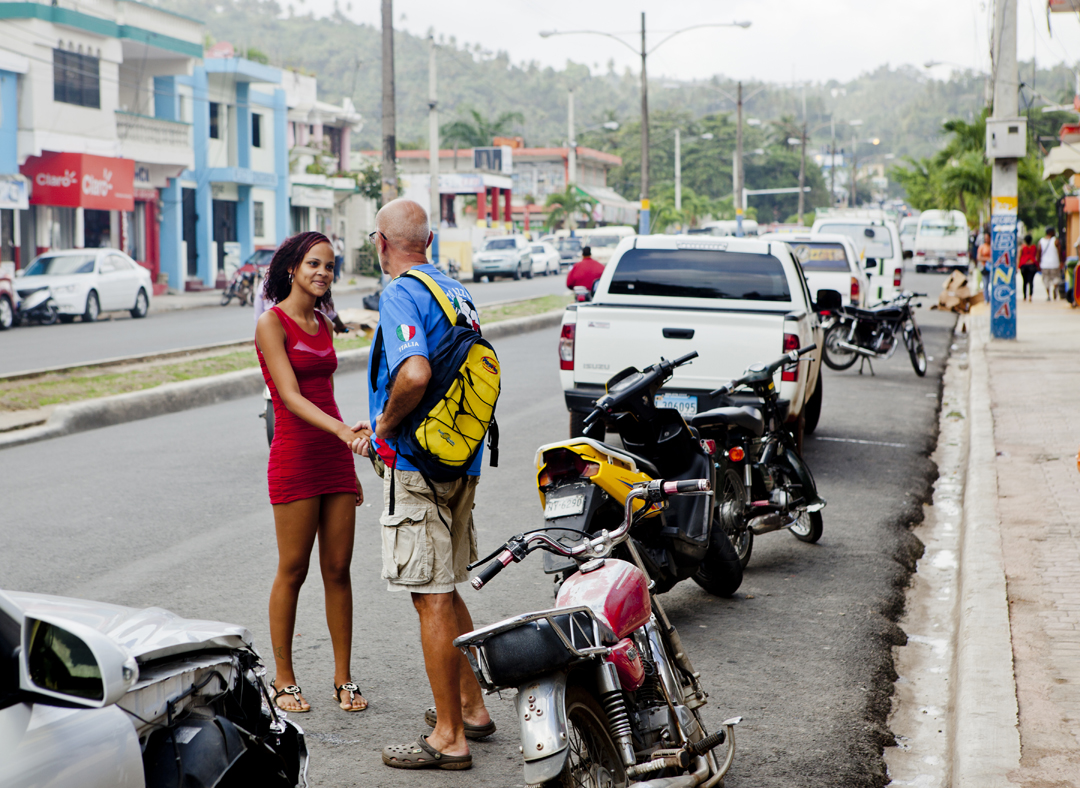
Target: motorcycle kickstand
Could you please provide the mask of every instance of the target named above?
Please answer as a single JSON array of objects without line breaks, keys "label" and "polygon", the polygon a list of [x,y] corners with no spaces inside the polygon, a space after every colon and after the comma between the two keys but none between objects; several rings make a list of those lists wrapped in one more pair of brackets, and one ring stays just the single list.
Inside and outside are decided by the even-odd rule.
[{"label": "motorcycle kickstand", "polygon": [[868,356],[861,356],[860,361],[859,375],[863,375],[863,365],[864,363],[868,365],[870,369],[871,376],[876,376],[872,366],[872,362]]}]

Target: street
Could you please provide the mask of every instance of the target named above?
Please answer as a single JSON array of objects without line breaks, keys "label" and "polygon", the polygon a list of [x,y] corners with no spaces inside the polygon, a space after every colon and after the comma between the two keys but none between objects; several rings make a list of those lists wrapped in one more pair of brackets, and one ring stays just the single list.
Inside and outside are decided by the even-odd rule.
[{"label": "street", "polygon": [[[824,405],[818,432],[806,440],[806,456],[827,502],[822,542],[809,546],[782,532],[759,537],[740,592],[731,600],[716,598],[687,581],[661,598],[711,696],[703,714],[711,730],[727,717],[741,714],[736,761],[724,784],[732,788],[756,786],[879,786],[886,780],[879,748],[890,740],[886,724],[893,679],[890,647],[904,637],[895,623],[920,544],[906,528],[918,520],[935,472],[928,456],[935,442],[940,379],[955,316],[921,308],[918,315],[930,363],[926,378],[917,378],[903,349],[888,362],[874,363],[875,375],[824,370]],[[5,481],[0,586],[139,606],[160,605],[182,616],[240,622],[250,628],[264,657],[270,654],[266,606],[277,557],[265,479],[267,451],[258,396],[213,406],[92,431],[0,452],[0,474]],[[363,459],[356,466],[369,500],[358,513],[353,579],[356,608],[353,674],[371,705],[363,714],[344,714],[331,699],[332,662],[316,563],[301,594],[296,633],[297,676],[314,711],[293,717],[307,731],[313,786],[419,786],[434,779],[446,786],[510,786],[523,782],[511,693],[488,701],[499,730],[491,739],[472,744],[476,764],[471,772],[418,775],[385,768],[378,755],[385,743],[405,743],[424,730],[423,711],[431,702],[419,646],[417,618],[406,595],[388,595],[380,578],[380,481]],[[503,365],[503,392],[498,411],[502,440],[500,468],[485,468],[475,511],[481,554],[541,519],[532,462],[537,445],[566,437],[567,416],[556,372],[557,329],[503,338],[495,344]],[[247,311],[232,307],[153,316],[105,355],[139,352],[141,347],[184,345],[244,337]],[[538,558],[510,568],[481,593],[462,588],[477,626],[552,604],[552,584]],[[28,337],[17,363],[5,352],[2,365],[20,368],[64,362],[59,348],[30,345],[40,337],[137,328],[123,319],[98,326],[68,326],[14,332],[6,339]],[[560,279],[470,286],[480,302],[559,291]],[[344,420],[367,417],[363,375],[352,374],[335,381]],[[904,285],[935,294],[941,278],[911,274]],[[212,321],[215,331],[176,340],[180,326],[205,328]],[[70,356],[88,361],[85,347]]]},{"label": "street", "polygon": [[[123,356],[158,353],[184,348],[252,339],[255,334],[251,308],[242,307],[234,300],[228,305],[150,313],[143,321],[132,320],[127,313],[111,313],[112,319],[88,325],[78,321],[65,325],[19,327],[0,336],[0,376],[19,372],[72,364],[83,364]],[[467,283],[480,307],[499,302],[567,292],[564,275],[515,281],[502,277],[493,282]],[[337,309],[361,308],[365,293],[346,293],[334,299]]]}]

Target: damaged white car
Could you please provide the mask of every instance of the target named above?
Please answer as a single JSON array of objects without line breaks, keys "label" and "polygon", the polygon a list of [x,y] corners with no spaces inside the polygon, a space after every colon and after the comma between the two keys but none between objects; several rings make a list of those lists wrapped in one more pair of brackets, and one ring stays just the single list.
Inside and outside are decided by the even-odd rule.
[{"label": "damaged white car", "polygon": [[5,787],[72,786],[121,788],[254,785],[286,788],[307,787],[307,752],[303,731],[271,705],[263,678],[265,671],[246,628],[218,622],[184,619],[160,608],[137,609],[83,600],[15,592],[0,592],[0,759]]}]

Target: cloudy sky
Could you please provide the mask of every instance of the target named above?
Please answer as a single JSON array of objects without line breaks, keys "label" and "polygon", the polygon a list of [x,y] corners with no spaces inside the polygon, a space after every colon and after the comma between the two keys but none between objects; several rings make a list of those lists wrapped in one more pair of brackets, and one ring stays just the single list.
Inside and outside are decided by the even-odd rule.
[{"label": "cloudy sky", "polygon": [[[620,34],[636,46],[641,12],[646,11],[650,47],[674,30],[697,23],[751,21],[750,29],[716,28],[685,32],[659,48],[650,60],[650,74],[681,79],[707,78],[717,73],[746,80],[757,79],[779,82],[845,80],[883,64],[922,64],[929,60],[951,61],[928,72],[945,79],[953,65],[988,70],[989,34],[993,0],[816,0],[637,0],[636,4],[618,0],[502,0],[493,2],[429,0],[393,0],[397,26],[422,35],[429,29],[492,50],[507,50],[515,63],[533,60],[560,68],[568,58],[604,69],[612,58],[618,69],[639,67],[633,52],[618,42],[596,36],[539,37],[538,31],[590,29]],[[1041,64],[1080,61],[1080,21],[1075,14],[1054,14],[1048,33],[1044,0],[1018,0],[1018,49],[1021,60],[1035,55]],[[347,16],[359,22],[380,25],[380,0],[337,0]],[[299,12],[326,13],[336,0],[279,0],[283,7],[291,3]]]}]

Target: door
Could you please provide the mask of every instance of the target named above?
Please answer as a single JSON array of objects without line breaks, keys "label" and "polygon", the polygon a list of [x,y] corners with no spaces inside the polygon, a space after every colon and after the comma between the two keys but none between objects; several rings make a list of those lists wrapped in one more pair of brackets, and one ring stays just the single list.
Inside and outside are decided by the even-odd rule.
[{"label": "door", "polygon": [[106,254],[98,261],[98,274],[95,286],[98,294],[101,311],[113,311],[121,308],[121,302],[123,295],[123,269],[118,267],[119,259],[116,255]]},{"label": "door", "polygon": [[186,245],[187,269],[187,277],[198,277],[196,230],[197,215],[196,210],[196,189],[182,188],[182,238]]},{"label": "door", "polygon": [[139,276],[139,268],[137,264],[126,256],[118,254],[111,255],[116,274],[118,309],[130,309],[134,306],[136,295],[141,284]]},{"label": "door", "polygon": [[225,243],[237,241],[237,206],[235,202],[220,200],[213,200],[213,239],[217,244],[216,271],[220,274],[224,271]]}]

